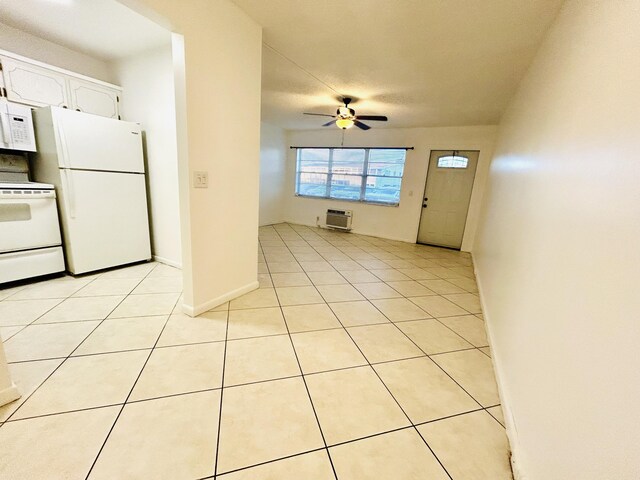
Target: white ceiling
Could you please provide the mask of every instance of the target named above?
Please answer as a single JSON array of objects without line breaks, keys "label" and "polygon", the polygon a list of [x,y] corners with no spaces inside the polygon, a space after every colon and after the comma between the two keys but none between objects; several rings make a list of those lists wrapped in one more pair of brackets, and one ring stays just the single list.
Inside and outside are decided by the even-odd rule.
[{"label": "white ceiling", "polygon": [[409,127],[496,124],[536,52],[547,29],[559,10],[563,0],[333,0],[311,1],[289,0],[234,0],[237,5],[264,27],[263,88],[263,120],[286,129],[318,128],[324,119],[303,116],[302,112],[334,113],[339,93],[360,99],[353,106],[359,114],[383,114],[389,117],[388,124],[375,123],[376,127]]},{"label": "white ceiling", "polygon": [[144,17],[134,12],[115,0],[0,0],[0,20],[5,24],[99,59],[109,61],[125,57],[170,43],[170,33]]}]

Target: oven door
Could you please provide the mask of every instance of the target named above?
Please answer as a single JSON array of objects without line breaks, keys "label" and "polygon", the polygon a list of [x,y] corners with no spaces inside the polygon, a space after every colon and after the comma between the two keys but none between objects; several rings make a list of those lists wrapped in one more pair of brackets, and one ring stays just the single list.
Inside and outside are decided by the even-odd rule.
[{"label": "oven door", "polygon": [[50,191],[31,193],[27,190],[19,193],[14,190],[9,192],[0,190],[0,253],[47,247],[61,244],[61,238],[57,212],[55,192]]}]

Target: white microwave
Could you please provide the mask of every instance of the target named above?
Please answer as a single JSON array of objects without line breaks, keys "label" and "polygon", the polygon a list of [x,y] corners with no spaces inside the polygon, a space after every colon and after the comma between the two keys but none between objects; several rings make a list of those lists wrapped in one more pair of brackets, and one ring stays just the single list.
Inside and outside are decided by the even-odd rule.
[{"label": "white microwave", "polygon": [[36,146],[32,116],[32,112],[30,107],[9,102],[5,99],[0,99],[0,149],[36,152]]}]

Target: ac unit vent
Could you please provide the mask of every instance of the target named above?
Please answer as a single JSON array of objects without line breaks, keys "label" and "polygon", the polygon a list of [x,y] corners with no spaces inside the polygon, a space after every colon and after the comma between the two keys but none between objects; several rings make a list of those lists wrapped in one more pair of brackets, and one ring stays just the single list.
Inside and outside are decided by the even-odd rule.
[{"label": "ac unit vent", "polygon": [[352,211],[348,210],[340,210],[328,209],[326,215],[326,223],[327,227],[329,227],[344,230],[351,230],[352,218]]}]

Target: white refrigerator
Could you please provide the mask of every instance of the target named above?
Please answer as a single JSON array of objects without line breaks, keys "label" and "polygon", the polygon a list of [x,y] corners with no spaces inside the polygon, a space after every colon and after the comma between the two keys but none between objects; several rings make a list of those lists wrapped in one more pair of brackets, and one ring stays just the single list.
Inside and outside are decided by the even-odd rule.
[{"label": "white refrigerator", "polygon": [[56,107],[46,107],[34,111],[34,121],[38,151],[32,163],[34,178],[38,181],[50,183],[56,187],[67,269],[74,275],[150,259],[151,255],[141,128],[138,124],[117,120]]}]

